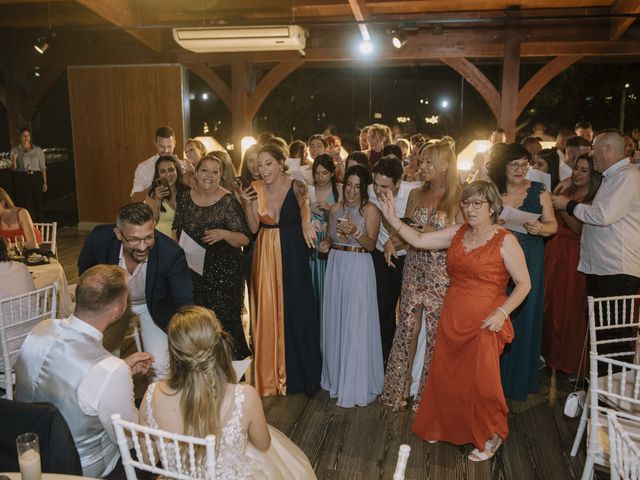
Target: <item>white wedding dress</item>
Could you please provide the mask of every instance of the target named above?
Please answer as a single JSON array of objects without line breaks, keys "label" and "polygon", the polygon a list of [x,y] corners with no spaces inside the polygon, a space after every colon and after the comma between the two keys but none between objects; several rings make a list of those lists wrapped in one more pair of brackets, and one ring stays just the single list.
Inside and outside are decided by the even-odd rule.
[{"label": "white wedding dress", "polygon": [[[271,437],[271,443],[269,449],[264,452],[258,450],[249,442],[247,432],[242,430],[242,420],[244,400],[244,391],[242,385],[235,385],[233,389],[234,395],[234,409],[221,430],[221,438],[216,439],[218,450],[216,461],[216,479],[297,480],[317,479],[305,453],[281,432],[272,426],[268,426]],[[154,416],[152,406],[152,399],[156,386],[156,382],[149,386],[144,399],[147,409],[146,421],[148,426],[158,429],[158,424]],[[198,478],[204,478],[204,468],[200,466]],[[168,470],[177,470],[175,465],[162,465]],[[168,458],[175,459],[173,452],[169,452]],[[168,449],[173,447],[167,444]]]}]

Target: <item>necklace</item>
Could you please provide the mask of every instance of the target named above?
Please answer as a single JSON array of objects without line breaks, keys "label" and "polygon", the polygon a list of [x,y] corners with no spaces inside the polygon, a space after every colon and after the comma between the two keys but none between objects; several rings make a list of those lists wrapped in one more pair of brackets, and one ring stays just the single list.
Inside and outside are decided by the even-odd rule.
[{"label": "necklace", "polygon": [[469,236],[472,243],[472,245],[476,245],[481,242],[480,241],[480,240],[484,241],[486,236],[487,232],[491,232],[493,230],[493,226],[489,226],[484,232],[477,233],[479,234],[474,234],[473,230],[470,231],[470,235]]}]

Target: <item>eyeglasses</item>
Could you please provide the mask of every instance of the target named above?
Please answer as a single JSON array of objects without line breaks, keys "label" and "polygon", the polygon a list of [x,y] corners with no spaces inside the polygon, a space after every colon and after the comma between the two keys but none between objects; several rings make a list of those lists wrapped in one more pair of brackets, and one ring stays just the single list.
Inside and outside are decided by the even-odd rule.
[{"label": "eyeglasses", "polygon": [[121,230],[119,230],[121,235],[124,240],[124,242],[130,245],[139,245],[142,243],[144,243],[148,245],[153,244],[155,240],[155,234],[153,233],[143,238],[137,238],[135,237],[131,238],[127,238]]},{"label": "eyeglasses", "polygon": [[468,209],[471,205],[475,210],[479,210],[482,206],[483,204],[488,203],[490,203],[488,201],[474,200],[463,200],[461,201],[460,202],[460,206],[464,209]]},{"label": "eyeglasses", "polygon": [[522,163],[509,162],[511,163],[507,163],[507,167],[512,171],[514,172],[520,169],[524,171],[528,170],[530,168],[530,164],[528,162],[526,163],[522,162]]}]

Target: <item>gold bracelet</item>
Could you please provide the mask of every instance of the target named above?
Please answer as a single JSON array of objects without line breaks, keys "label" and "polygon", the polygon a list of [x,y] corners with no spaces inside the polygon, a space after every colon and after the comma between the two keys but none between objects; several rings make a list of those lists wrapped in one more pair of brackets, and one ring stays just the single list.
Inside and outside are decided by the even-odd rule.
[{"label": "gold bracelet", "polygon": [[500,311],[505,317],[505,320],[509,318],[509,316],[505,310],[501,307],[497,307],[496,310]]},{"label": "gold bracelet", "polygon": [[401,229],[404,225],[404,222],[401,221],[400,226],[396,229],[396,233],[399,234]]}]

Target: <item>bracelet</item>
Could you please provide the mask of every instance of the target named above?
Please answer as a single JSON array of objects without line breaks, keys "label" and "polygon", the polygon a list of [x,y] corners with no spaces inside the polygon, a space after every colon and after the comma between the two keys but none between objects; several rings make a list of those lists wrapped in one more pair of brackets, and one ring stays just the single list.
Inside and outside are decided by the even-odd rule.
[{"label": "bracelet", "polygon": [[354,239],[359,240],[361,238],[362,234],[362,233],[358,228],[355,233],[351,235]]},{"label": "bracelet", "polygon": [[509,316],[505,310],[501,307],[497,307],[496,310],[501,312],[505,317],[505,320],[509,318]]},{"label": "bracelet", "polygon": [[395,233],[398,234],[399,234],[400,231],[404,225],[404,221],[403,223],[402,220],[398,228],[396,230],[395,228]]}]

